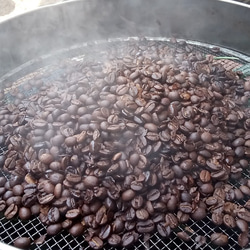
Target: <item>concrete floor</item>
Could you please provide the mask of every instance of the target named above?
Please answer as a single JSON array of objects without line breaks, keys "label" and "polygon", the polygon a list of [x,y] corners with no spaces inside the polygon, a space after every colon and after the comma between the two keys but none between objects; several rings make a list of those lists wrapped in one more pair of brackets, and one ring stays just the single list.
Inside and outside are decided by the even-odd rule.
[{"label": "concrete floor", "polygon": [[58,3],[65,1],[66,0],[0,0],[0,21],[2,21],[14,16],[33,9],[37,8],[41,6]]}]

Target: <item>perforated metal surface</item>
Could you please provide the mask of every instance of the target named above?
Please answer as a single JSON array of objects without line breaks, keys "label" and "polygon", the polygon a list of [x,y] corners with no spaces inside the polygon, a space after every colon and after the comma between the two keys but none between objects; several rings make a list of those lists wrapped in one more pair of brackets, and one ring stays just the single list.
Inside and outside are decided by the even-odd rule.
[{"label": "perforated metal surface", "polygon": [[[135,249],[196,249],[195,237],[198,235],[203,235],[207,237],[207,245],[198,248],[201,249],[240,249],[237,239],[240,232],[236,229],[230,229],[223,226],[215,226],[208,215],[204,220],[197,222],[191,219],[188,223],[180,226],[172,233],[170,238],[164,239],[157,233],[153,234],[148,241],[144,241],[143,237],[131,248]],[[52,56],[44,57],[42,66],[56,58],[53,62],[54,67],[48,66],[39,69],[39,64],[42,61],[36,61],[26,64],[2,79],[2,83],[6,88],[5,90],[6,102],[13,102],[11,95],[7,95],[11,90],[9,82],[14,82],[13,86],[24,92],[27,97],[37,92],[35,88],[25,90],[24,86],[27,81],[38,74],[42,74],[45,83],[49,83],[50,81],[60,79],[63,72],[60,68],[56,68],[56,61],[59,61],[63,58],[74,58],[69,61],[76,60],[86,61],[90,60],[98,52],[101,60],[103,54],[99,52],[119,45],[125,42],[118,39],[105,43],[103,42],[92,44],[92,51],[91,55],[89,54],[90,46],[85,45],[77,46],[68,50],[59,52]],[[24,236],[30,237],[33,241],[46,233],[46,227],[40,222],[38,218],[34,218],[28,221],[22,221],[18,219],[6,220],[2,214],[0,214],[0,240],[7,244],[11,244],[17,237]],[[32,244],[31,249],[90,249],[83,236],[75,238],[64,231],[53,237],[47,236],[45,242],[40,245]],[[213,54],[217,56],[235,56],[240,59],[234,61],[239,65],[247,62],[249,58],[232,51],[221,49],[219,53],[214,53],[209,49],[213,46],[192,42],[189,42],[194,46],[195,50],[207,54]],[[209,235],[213,232],[225,232],[229,237],[229,244],[224,248],[212,246],[209,242]],[[187,228],[190,233],[191,238],[191,242],[185,242],[176,237],[176,233]],[[160,39],[159,43],[165,43],[169,46],[175,46],[164,39]],[[250,179],[250,175],[247,169],[244,174],[245,178]],[[104,249],[117,249],[105,244]],[[0,147],[0,155],[4,154],[5,149]],[[237,186],[237,183],[231,183],[232,185]],[[47,72],[53,72],[52,76]],[[107,54],[103,53],[104,58]],[[244,203],[245,199],[240,202]]]}]

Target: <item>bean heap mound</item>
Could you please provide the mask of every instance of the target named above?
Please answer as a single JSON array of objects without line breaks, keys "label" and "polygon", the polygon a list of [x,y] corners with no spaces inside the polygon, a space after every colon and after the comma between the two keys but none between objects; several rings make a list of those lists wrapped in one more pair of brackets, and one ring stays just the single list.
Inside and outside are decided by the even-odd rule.
[{"label": "bean heap mound", "polygon": [[[248,105],[250,94],[250,82],[243,79],[239,73],[228,71],[211,56],[193,50],[192,46],[183,41],[173,46],[145,40],[127,42],[121,49],[111,48],[105,60],[81,61],[73,61],[60,64],[60,70],[64,72],[58,79],[44,82],[42,76],[34,77],[25,85],[1,93],[3,103],[0,109],[0,144],[7,147],[6,154],[0,156],[1,169],[10,175],[8,180],[4,177],[0,177],[0,209],[8,220],[15,217],[26,220],[35,215],[47,226],[47,237],[57,234],[62,230],[67,230],[74,236],[85,235],[90,247],[100,250],[105,242],[113,246],[128,246],[136,242],[141,235],[147,237],[157,231],[161,237],[170,237],[175,234],[184,241],[191,240],[189,233],[180,229],[179,225],[188,222],[190,218],[199,221],[209,215],[215,226],[223,225],[239,232],[238,244],[243,247],[248,245],[248,224],[250,220],[250,181],[243,175],[249,166],[250,154],[250,109]],[[212,244],[220,246],[228,245],[229,236],[219,230],[208,237]],[[30,239],[22,237],[16,240],[14,245],[23,247],[30,245]],[[198,248],[206,243],[207,237],[198,234],[195,240]],[[7,92],[14,97],[14,102],[10,103],[4,99]],[[33,88],[39,91],[25,98],[24,93]],[[228,180],[235,180],[236,186]]]}]

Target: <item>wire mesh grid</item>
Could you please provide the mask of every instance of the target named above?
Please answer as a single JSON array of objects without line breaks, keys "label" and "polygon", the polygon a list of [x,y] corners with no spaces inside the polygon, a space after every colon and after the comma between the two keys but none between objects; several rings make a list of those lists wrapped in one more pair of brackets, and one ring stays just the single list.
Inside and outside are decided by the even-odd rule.
[{"label": "wire mesh grid", "polygon": [[[141,235],[136,244],[130,248],[139,250],[146,249],[185,249],[218,250],[222,249],[233,250],[241,249],[238,243],[238,238],[240,231],[235,229],[231,229],[224,226],[216,226],[212,221],[209,214],[205,219],[197,222],[191,219],[185,224],[181,225],[171,233],[170,238],[163,238],[156,232],[149,237],[146,241]],[[95,50],[100,55],[100,51],[106,51],[111,48],[118,47],[127,40],[119,39],[105,43],[86,44],[62,51],[44,58],[42,65],[52,62],[52,55],[54,58],[52,67],[51,63],[44,67],[39,67],[41,61],[37,60],[24,66],[22,66],[14,73],[10,73],[7,78],[2,79],[3,86],[9,86],[9,82],[14,82],[10,87],[5,88],[5,101],[12,102],[13,100],[10,94],[12,87],[17,88],[24,93],[26,97],[30,96],[36,93],[36,88],[25,89],[25,83],[38,75],[42,75],[44,83],[48,83],[52,81],[56,81],[61,78],[64,73],[62,69],[56,67],[56,62],[59,62],[62,58],[72,60],[80,60],[87,61],[92,59]],[[1,212],[0,215],[0,241],[8,244],[12,244],[14,240],[21,236],[28,237],[34,240],[46,234],[46,228],[37,217],[33,217],[31,220],[23,221],[17,218],[7,220]],[[40,244],[32,244],[30,249],[56,249],[75,250],[90,249],[90,248],[83,235],[79,237],[73,237],[65,230],[55,236],[46,236],[46,240]],[[204,45],[191,41],[190,43],[194,47],[194,51],[198,51],[206,55],[211,54],[217,56],[226,57],[235,55],[234,51],[230,52],[222,49],[216,52],[211,51],[212,45]],[[229,244],[225,247],[217,247],[209,243],[209,235],[214,232],[223,232],[229,236]],[[217,61],[227,66],[235,68],[247,62],[244,55],[233,61],[229,60]],[[191,240],[186,242],[178,238],[176,233],[188,228]],[[198,235],[206,236],[207,240],[207,244],[198,247],[195,238]],[[168,40],[162,39],[157,42],[168,45],[170,47],[176,47]],[[120,247],[115,247],[105,244],[103,249],[127,249]],[[243,174],[246,179],[250,179],[250,175],[247,169]],[[0,156],[6,152],[6,148],[0,147]],[[1,170],[0,175],[9,176]],[[93,49],[91,55],[88,54],[90,47]],[[229,183],[235,187],[239,185],[236,183]],[[241,200],[243,205],[247,200]],[[105,53],[102,55],[105,57]]]}]

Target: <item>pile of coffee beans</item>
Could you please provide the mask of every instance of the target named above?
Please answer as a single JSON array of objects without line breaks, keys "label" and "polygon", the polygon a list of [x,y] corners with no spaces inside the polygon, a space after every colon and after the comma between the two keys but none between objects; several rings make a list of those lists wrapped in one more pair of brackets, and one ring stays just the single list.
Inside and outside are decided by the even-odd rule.
[{"label": "pile of coffee beans", "polygon": [[[228,71],[211,56],[203,54],[184,41],[177,42],[173,39],[167,44],[143,39],[139,41],[130,41],[117,48],[110,48],[104,60],[62,62],[59,67],[63,73],[57,80],[47,77],[50,81],[44,81],[43,75],[32,78],[26,85],[2,91],[2,105],[0,109],[0,145],[7,148],[6,153],[0,156],[0,164],[4,172],[8,173],[10,178],[0,177],[0,209],[8,220],[17,217],[23,220],[28,220],[33,216],[39,216],[40,221],[47,226],[47,237],[58,234],[62,230],[67,230],[73,237],[83,235],[93,249],[101,249],[106,241],[111,246],[128,247],[137,241],[139,237],[148,238],[150,234],[158,232],[161,238],[171,237],[175,234],[184,241],[192,240],[187,230],[180,231],[178,226],[192,219],[198,221],[210,216],[215,227],[220,226],[231,228],[239,232],[238,244],[243,247],[247,246],[249,241],[248,232],[250,217],[250,180],[244,177],[244,172],[248,171],[250,158],[250,82],[243,79],[239,72]],[[195,239],[198,248],[210,242],[216,246],[227,246],[230,236],[219,230],[208,237],[198,235]],[[16,247],[28,246],[32,243],[29,238],[24,237],[15,241]],[[35,95],[25,96],[25,92],[34,88],[38,91]],[[13,103],[3,98],[10,95],[14,97]]]}]

